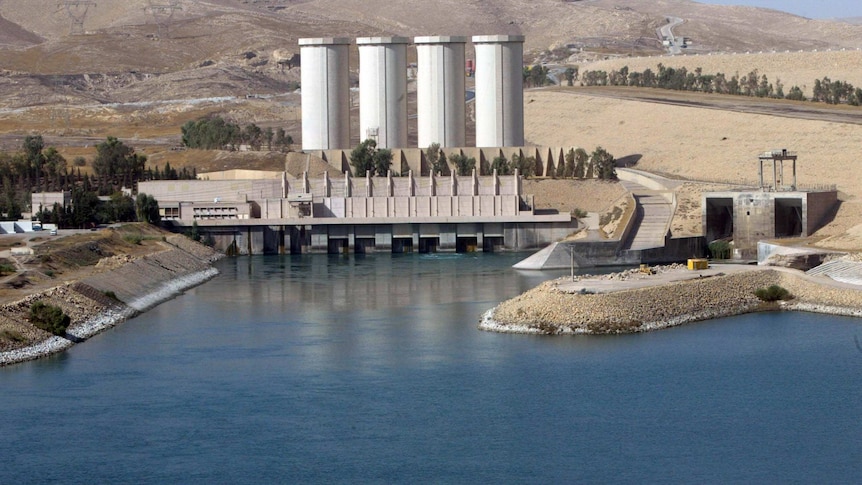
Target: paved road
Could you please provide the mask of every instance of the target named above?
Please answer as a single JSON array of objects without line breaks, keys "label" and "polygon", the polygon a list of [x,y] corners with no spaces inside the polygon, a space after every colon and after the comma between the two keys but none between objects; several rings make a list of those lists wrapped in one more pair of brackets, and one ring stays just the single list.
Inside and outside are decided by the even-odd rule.
[{"label": "paved road", "polygon": [[607,87],[598,87],[552,88],[561,92],[590,96],[603,97],[645,102],[747,113],[850,124],[862,124],[862,108],[845,105],[828,105],[823,103],[801,102],[742,96],[713,94],[692,92],[683,92],[649,88]]},{"label": "paved road", "polygon": [[668,47],[668,52],[672,55],[681,54],[681,45],[676,40],[676,38],[673,33],[673,28],[683,23],[683,19],[676,17],[667,17],[668,23],[658,29],[658,31],[660,38],[668,40],[670,44]]}]

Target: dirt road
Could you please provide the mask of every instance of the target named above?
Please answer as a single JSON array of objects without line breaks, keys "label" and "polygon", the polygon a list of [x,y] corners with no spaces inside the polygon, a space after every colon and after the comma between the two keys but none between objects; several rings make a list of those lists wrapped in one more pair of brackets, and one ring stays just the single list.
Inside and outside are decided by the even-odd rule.
[{"label": "dirt road", "polygon": [[587,96],[602,97],[690,107],[747,113],[753,113],[774,116],[862,125],[862,107],[843,105],[830,105],[819,103],[705,93],[676,91],[660,89],[610,86],[598,87],[563,87],[551,88],[552,90]]}]

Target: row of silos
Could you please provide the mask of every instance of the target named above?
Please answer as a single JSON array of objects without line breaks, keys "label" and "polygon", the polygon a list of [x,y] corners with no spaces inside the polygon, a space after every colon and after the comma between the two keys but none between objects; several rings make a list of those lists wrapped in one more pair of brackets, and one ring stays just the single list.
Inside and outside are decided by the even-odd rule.
[{"label": "row of silos", "polygon": [[[302,59],[302,150],[350,149],[350,115],[348,53],[350,38],[308,38],[299,40]],[[415,37],[418,59],[417,84],[418,147],[424,148],[434,143],[447,147],[465,147],[466,112],[465,59],[466,37],[450,36]],[[496,35],[472,37],[476,54],[475,96],[476,108],[476,147],[522,146],[524,142],[523,127],[523,36]],[[403,37],[363,37],[356,40],[359,51],[360,139],[373,138],[381,148],[407,148],[407,78],[406,51],[409,40]]]}]

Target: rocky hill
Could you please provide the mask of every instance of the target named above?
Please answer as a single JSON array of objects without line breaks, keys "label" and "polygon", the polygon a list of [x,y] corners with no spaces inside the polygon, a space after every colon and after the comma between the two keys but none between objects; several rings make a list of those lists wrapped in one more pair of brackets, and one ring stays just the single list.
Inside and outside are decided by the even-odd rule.
[{"label": "rocky hill", "polygon": [[59,102],[75,104],[281,93],[294,89],[299,79],[297,69],[287,69],[283,62],[298,51],[297,38],[312,36],[338,36],[519,33],[527,36],[527,58],[554,60],[656,54],[662,50],[655,31],[670,15],[686,20],[674,33],[692,38],[697,52],[771,50],[855,49],[862,46],[862,26],[845,22],[812,20],[772,10],[709,5],[683,0],[441,0],[433,2],[414,0],[107,0],[94,2],[43,0],[7,0],[0,4],[0,103],[10,107]]}]

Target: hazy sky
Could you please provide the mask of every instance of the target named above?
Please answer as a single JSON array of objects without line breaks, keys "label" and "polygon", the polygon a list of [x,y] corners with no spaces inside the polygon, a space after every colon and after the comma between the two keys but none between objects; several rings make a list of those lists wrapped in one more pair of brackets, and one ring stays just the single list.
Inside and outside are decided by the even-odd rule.
[{"label": "hazy sky", "polygon": [[694,0],[702,3],[732,5],[741,5],[770,8],[788,12],[810,18],[837,18],[862,17],[862,1],[858,0]]}]

